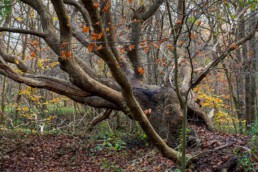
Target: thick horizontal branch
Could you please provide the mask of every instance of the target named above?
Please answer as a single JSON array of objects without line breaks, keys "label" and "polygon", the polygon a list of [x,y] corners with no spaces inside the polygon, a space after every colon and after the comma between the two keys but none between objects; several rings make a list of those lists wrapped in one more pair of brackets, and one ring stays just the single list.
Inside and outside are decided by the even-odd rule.
[{"label": "thick horizontal branch", "polygon": [[74,96],[85,97],[90,96],[92,95],[74,86],[63,80],[58,79],[56,78],[52,78],[43,76],[25,75],[24,76],[20,75],[15,72],[8,66],[4,64],[0,64],[0,74],[1,74],[19,83],[23,83],[29,86],[34,87],[40,88],[44,88],[48,90],[53,91],[59,94],[67,96]]},{"label": "thick horizontal branch", "polygon": [[0,32],[11,32],[15,33],[28,34],[36,36],[43,38],[45,38],[46,34],[44,33],[39,32],[34,30],[31,30],[16,28],[0,27]]},{"label": "thick horizontal branch", "polygon": [[27,66],[25,65],[19,57],[12,55],[8,54],[7,55],[5,51],[4,53],[0,47],[0,54],[5,61],[16,65],[18,69],[19,69],[23,72],[27,72],[28,70]]},{"label": "thick horizontal branch", "polygon": [[99,108],[106,108],[116,110],[120,110],[122,109],[107,100],[97,96],[95,96],[89,93],[84,91],[68,82],[67,81],[52,77],[43,76],[27,75],[23,75],[23,76],[14,72],[11,68],[4,64],[0,64],[0,74],[1,74],[19,83],[23,83],[29,86],[36,88],[43,88],[68,97],[77,102],[83,104],[88,105],[92,107]]},{"label": "thick horizontal branch", "polygon": [[11,54],[7,54],[5,51],[4,40],[1,39],[2,37],[3,39],[3,36],[0,37],[1,40],[0,41],[0,55],[4,61],[3,63],[7,62],[10,63],[15,64],[19,70],[20,69],[23,72],[27,72],[28,70],[27,66],[23,63],[21,58],[17,56]]}]

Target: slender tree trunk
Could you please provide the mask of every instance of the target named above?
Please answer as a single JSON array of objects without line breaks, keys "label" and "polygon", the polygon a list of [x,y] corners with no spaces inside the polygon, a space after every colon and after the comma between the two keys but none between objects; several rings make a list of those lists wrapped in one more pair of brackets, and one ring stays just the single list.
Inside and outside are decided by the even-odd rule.
[{"label": "slender tree trunk", "polygon": [[1,109],[1,115],[0,124],[4,124],[5,120],[5,116],[4,118],[5,114],[5,97],[6,91],[5,93],[6,88],[5,90],[6,86],[5,88],[6,84],[6,77],[5,76],[1,77],[3,78],[2,81],[3,81],[2,86],[2,94]]},{"label": "slender tree trunk", "polygon": [[[238,110],[237,110],[238,108],[236,94],[235,96],[234,89],[232,83],[231,76],[228,71],[225,64],[223,63],[222,63],[225,73],[228,83],[229,90],[230,94],[230,110],[233,117],[234,115],[235,117],[234,109],[233,111],[234,107],[236,109],[236,113],[238,114]],[[235,121],[232,116],[232,118],[232,119],[232,120],[236,134],[237,134],[237,129]],[[240,121],[240,124],[242,124],[238,116],[236,115],[237,116],[239,121]]]},{"label": "slender tree trunk", "polygon": [[[6,96],[5,98],[6,94],[6,78],[7,77],[3,76],[3,80],[2,93],[1,111],[1,124],[4,124],[5,120],[5,104]],[[6,20],[6,24],[10,26],[11,28],[11,22],[12,10],[10,10],[10,11],[7,15]],[[7,48],[6,50],[8,54],[10,49],[11,34],[9,31],[8,36]],[[14,1],[9,2],[11,3]]]},{"label": "slender tree trunk", "polygon": [[14,123],[17,124],[18,116],[19,116],[19,112],[18,107],[20,106],[22,95],[21,96],[20,91],[22,90],[22,86],[20,83],[19,85],[17,93],[19,94],[17,94],[16,103],[16,107],[14,119]]},{"label": "slender tree trunk", "polygon": [[[247,51],[247,47],[245,43],[243,46],[243,57],[245,57],[244,65],[245,77],[245,93],[246,117],[246,121],[247,129],[249,130],[251,129],[251,125],[255,123],[255,109],[256,89],[256,74],[255,76],[256,68],[256,44],[255,37],[252,37],[249,43],[249,48]],[[254,17],[250,23],[252,25],[255,20],[256,20]],[[245,29],[245,27],[242,28]]]},{"label": "slender tree trunk", "polygon": [[[246,117],[244,114],[244,80],[245,82],[243,71],[243,65],[240,65],[237,70],[236,75],[235,73],[236,81],[236,91],[237,99],[235,100],[236,108],[239,120],[239,132],[242,133],[243,133],[244,125],[242,125],[242,120],[246,118]],[[245,35],[243,28],[244,26],[245,28],[244,20],[241,16],[241,20],[237,30],[237,38],[239,38],[239,39]],[[241,55],[241,48],[240,48],[236,50],[236,55],[237,63],[239,64],[243,64],[243,60],[244,58],[242,53]],[[239,4],[241,6],[239,10],[240,11],[244,8]]]},{"label": "slender tree trunk", "polygon": [[[19,84],[18,91],[17,90],[16,106],[15,114],[14,119],[15,124],[17,124],[18,116],[19,116],[19,112],[18,107],[20,106],[22,98],[22,94],[21,96],[20,92],[22,89],[22,84]],[[25,58],[27,47],[28,39],[28,35],[24,35],[23,45],[22,54],[22,60],[26,59]],[[28,28],[29,22],[29,15],[27,15],[26,20],[26,29]],[[28,13],[30,13],[31,9],[30,11],[30,6],[28,9]]]},{"label": "slender tree trunk", "polygon": [[[249,53],[249,60],[246,65],[247,72],[246,79],[247,80],[246,87],[246,111],[248,114],[248,120],[249,118],[248,124],[254,124],[256,120],[255,114],[256,108],[256,68],[257,59],[256,45],[257,47],[256,38],[254,37],[252,37],[249,43],[249,50],[248,55]],[[254,17],[251,22],[251,24],[257,20]]]}]

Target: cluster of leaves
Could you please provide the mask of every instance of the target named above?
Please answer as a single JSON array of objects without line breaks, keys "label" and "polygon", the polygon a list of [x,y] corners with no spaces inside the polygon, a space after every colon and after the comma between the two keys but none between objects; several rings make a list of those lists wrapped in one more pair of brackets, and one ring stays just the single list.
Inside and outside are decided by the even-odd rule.
[{"label": "cluster of leaves", "polygon": [[[183,139],[182,129],[180,129],[180,139],[179,144],[176,148],[176,150],[181,151],[182,151]],[[191,132],[191,129],[190,128],[186,128],[186,140],[188,140],[190,132]]]},{"label": "cluster of leaves", "polygon": [[65,100],[67,100],[67,98],[62,96],[58,96],[54,94],[51,94],[54,96],[50,99],[46,99],[43,95],[41,95],[38,89],[27,86],[27,87],[24,88],[20,90],[19,94],[26,99],[26,101],[18,104],[16,102],[8,105],[12,108],[10,109],[15,109],[19,114],[19,118],[18,123],[22,124],[28,122],[31,124],[29,127],[33,133],[39,131],[39,127],[44,125],[45,126],[51,126],[53,122],[57,117],[58,114],[55,114],[49,113],[49,108],[48,110],[49,105],[54,106],[52,105],[56,105]]},{"label": "cluster of leaves", "polygon": [[[258,125],[254,125],[251,129],[247,134],[249,134],[251,138],[248,144],[248,147],[250,147],[246,150],[242,151],[238,150],[235,151],[235,154],[239,157],[238,160],[239,160],[238,163],[239,169],[244,169],[247,171],[257,171],[258,169],[258,146],[257,148],[258,142]],[[250,150],[248,150],[248,149],[250,148]]]},{"label": "cluster of leaves", "polygon": [[[219,95],[214,94],[214,90],[215,91],[209,84],[205,83],[206,84],[202,84],[195,88],[194,90],[197,94],[199,99],[201,100],[201,104],[205,111],[206,109],[207,113],[214,109],[215,113],[213,118],[212,116],[212,118],[215,123],[216,124],[220,126],[226,126],[230,128],[233,128],[234,123],[238,123],[240,121],[239,120],[236,115],[234,115],[230,114],[230,106],[228,102],[230,102],[230,96],[228,95],[223,95],[217,96]],[[241,121],[244,122],[245,122],[245,120]]]},{"label": "cluster of leaves", "polygon": [[9,13],[10,13],[11,9],[11,1],[9,0],[3,0],[1,1],[0,2],[0,17],[2,17]]},{"label": "cluster of leaves", "polygon": [[[101,142],[97,144],[96,145],[95,150],[99,151],[108,148],[106,149],[115,150],[121,150],[126,148],[130,148],[135,146],[140,147],[149,146],[149,141],[148,143],[147,138],[143,131],[139,130],[138,132],[133,134],[129,134],[125,132],[122,129],[121,131],[119,130],[115,132],[111,129],[108,123],[104,122],[105,123],[101,123],[99,127],[97,128],[97,132],[93,134],[92,133],[91,139],[94,140],[98,140]],[[136,125],[136,127],[134,128],[140,129],[140,127]]]}]

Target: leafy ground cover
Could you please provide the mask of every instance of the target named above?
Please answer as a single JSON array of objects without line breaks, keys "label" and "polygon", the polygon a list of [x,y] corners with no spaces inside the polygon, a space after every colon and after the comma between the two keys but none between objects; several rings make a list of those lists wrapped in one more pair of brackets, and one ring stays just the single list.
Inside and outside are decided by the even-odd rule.
[{"label": "leafy ground cover", "polygon": [[[56,171],[54,172],[63,171],[120,171],[177,171],[179,167],[176,163],[165,158],[151,145],[146,140],[128,139],[124,139],[114,145],[112,141],[93,139],[85,135],[55,135],[25,134],[6,131],[1,133],[0,154],[0,171]],[[236,152],[237,148],[243,147],[248,143],[249,138],[245,136],[225,134],[208,131],[200,127],[192,126],[197,132],[203,143],[197,148],[189,148],[188,152],[207,152],[199,155],[198,159],[189,166],[189,171],[215,171],[230,161],[232,157],[238,157]],[[243,171],[248,168],[245,164],[239,164],[239,169]],[[252,169],[258,168],[258,164],[253,162]]]}]

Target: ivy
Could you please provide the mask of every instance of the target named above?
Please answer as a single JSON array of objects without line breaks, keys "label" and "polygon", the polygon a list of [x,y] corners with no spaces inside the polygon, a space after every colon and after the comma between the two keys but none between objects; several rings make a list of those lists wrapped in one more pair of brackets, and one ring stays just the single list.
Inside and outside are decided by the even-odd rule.
[{"label": "ivy", "polygon": [[0,17],[2,17],[10,13],[11,11],[11,1],[9,0],[4,0],[0,2]]}]

